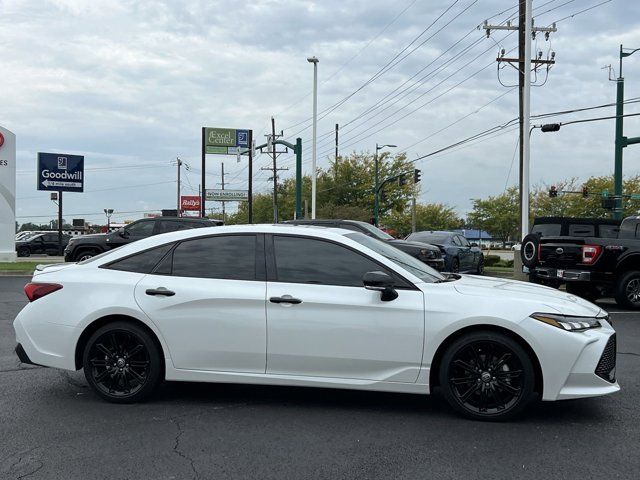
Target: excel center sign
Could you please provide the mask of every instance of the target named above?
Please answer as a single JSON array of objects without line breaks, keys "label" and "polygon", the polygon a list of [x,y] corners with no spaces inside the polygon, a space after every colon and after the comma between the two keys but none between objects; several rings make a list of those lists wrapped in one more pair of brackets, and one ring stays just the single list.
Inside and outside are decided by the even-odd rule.
[{"label": "excel center sign", "polygon": [[249,147],[249,130],[239,129],[215,128],[208,128],[204,127],[204,145],[206,154],[214,154],[235,155],[245,153]]}]

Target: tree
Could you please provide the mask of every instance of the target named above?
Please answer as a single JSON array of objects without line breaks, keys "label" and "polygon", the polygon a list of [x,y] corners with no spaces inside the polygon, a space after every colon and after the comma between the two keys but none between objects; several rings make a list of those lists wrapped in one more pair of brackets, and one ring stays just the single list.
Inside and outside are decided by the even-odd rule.
[{"label": "tree", "polygon": [[[457,214],[453,208],[444,204],[438,203],[416,204],[416,231],[429,230],[454,230],[462,227],[464,222]],[[400,212],[393,212],[389,215],[382,218],[381,224],[390,229],[394,230],[398,235],[403,237],[411,233],[411,209],[408,207]]]},{"label": "tree", "polygon": [[509,239],[518,237],[519,227],[519,206],[518,189],[515,187],[511,187],[501,194],[496,196],[491,196],[486,199],[473,199],[473,210],[468,215],[467,223],[472,226],[486,231],[504,242]]}]

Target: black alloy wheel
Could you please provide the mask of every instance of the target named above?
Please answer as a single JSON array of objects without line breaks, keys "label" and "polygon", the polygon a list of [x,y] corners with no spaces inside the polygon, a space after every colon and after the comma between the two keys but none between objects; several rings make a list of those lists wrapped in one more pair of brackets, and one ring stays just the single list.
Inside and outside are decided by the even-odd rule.
[{"label": "black alloy wheel", "polygon": [[93,250],[85,250],[76,255],[76,262],[80,262],[86,260],[87,260],[97,255],[98,253]]},{"label": "black alloy wheel", "polygon": [[140,401],[151,393],[159,382],[162,370],[161,356],[155,343],[148,333],[134,324],[122,321],[118,321],[106,325],[97,330],[88,341],[83,355],[83,365],[86,379],[95,392],[105,400],[116,403],[128,403]]},{"label": "black alloy wheel", "polygon": [[17,252],[17,256],[20,257],[28,257],[30,256],[30,252],[29,248],[25,247],[21,247]]},{"label": "black alloy wheel", "polygon": [[505,335],[493,332],[478,332],[462,336],[451,345],[443,357],[440,369],[440,384],[445,397],[451,406],[466,417],[479,420],[506,420],[520,413],[533,397],[534,379],[534,371],[532,362],[528,355],[517,342]]},{"label": "black alloy wheel", "polygon": [[454,273],[458,273],[460,268],[459,260],[458,258],[454,258],[452,261],[451,272]]},{"label": "black alloy wheel", "polygon": [[621,275],[617,282],[615,289],[615,299],[617,304],[622,307],[640,311],[640,271],[630,271]]}]

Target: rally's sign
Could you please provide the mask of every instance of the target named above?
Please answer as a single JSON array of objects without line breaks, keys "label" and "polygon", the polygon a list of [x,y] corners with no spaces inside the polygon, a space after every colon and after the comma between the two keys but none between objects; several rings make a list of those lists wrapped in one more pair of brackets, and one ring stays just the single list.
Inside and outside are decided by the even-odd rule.
[{"label": "rally's sign", "polygon": [[84,156],[66,154],[50,153],[38,153],[37,180],[37,189],[47,191],[57,191],[82,192],[84,188]]},{"label": "rally's sign", "polygon": [[206,189],[205,193],[205,197],[207,201],[248,201],[248,190],[210,189]]},{"label": "rally's sign", "polygon": [[196,195],[197,196],[181,196],[181,203],[180,203],[182,211],[201,211],[201,197]]},{"label": "rally's sign", "polygon": [[249,131],[245,129],[211,128],[205,127],[204,143],[205,153],[210,154],[226,154],[235,155],[239,153],[247,153],[249,145]]}]

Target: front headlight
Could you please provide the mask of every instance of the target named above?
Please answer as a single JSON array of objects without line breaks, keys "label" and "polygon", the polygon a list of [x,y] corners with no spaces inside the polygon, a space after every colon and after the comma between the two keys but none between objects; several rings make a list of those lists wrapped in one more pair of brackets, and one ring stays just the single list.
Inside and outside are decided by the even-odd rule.
[{"label": "front headlight", "polygon": [[602,327],[599,318],[592,317],[572,316],[549,313],[533,313],[531,317],[544,323],[569,331],[583,331],[589,329]]},{"label": "front headlight", "polygon": [[433,256],[433,252],[427,249],[421,249],[419,252],[419,254],[423,257],[428,258],[432,258]]}]

